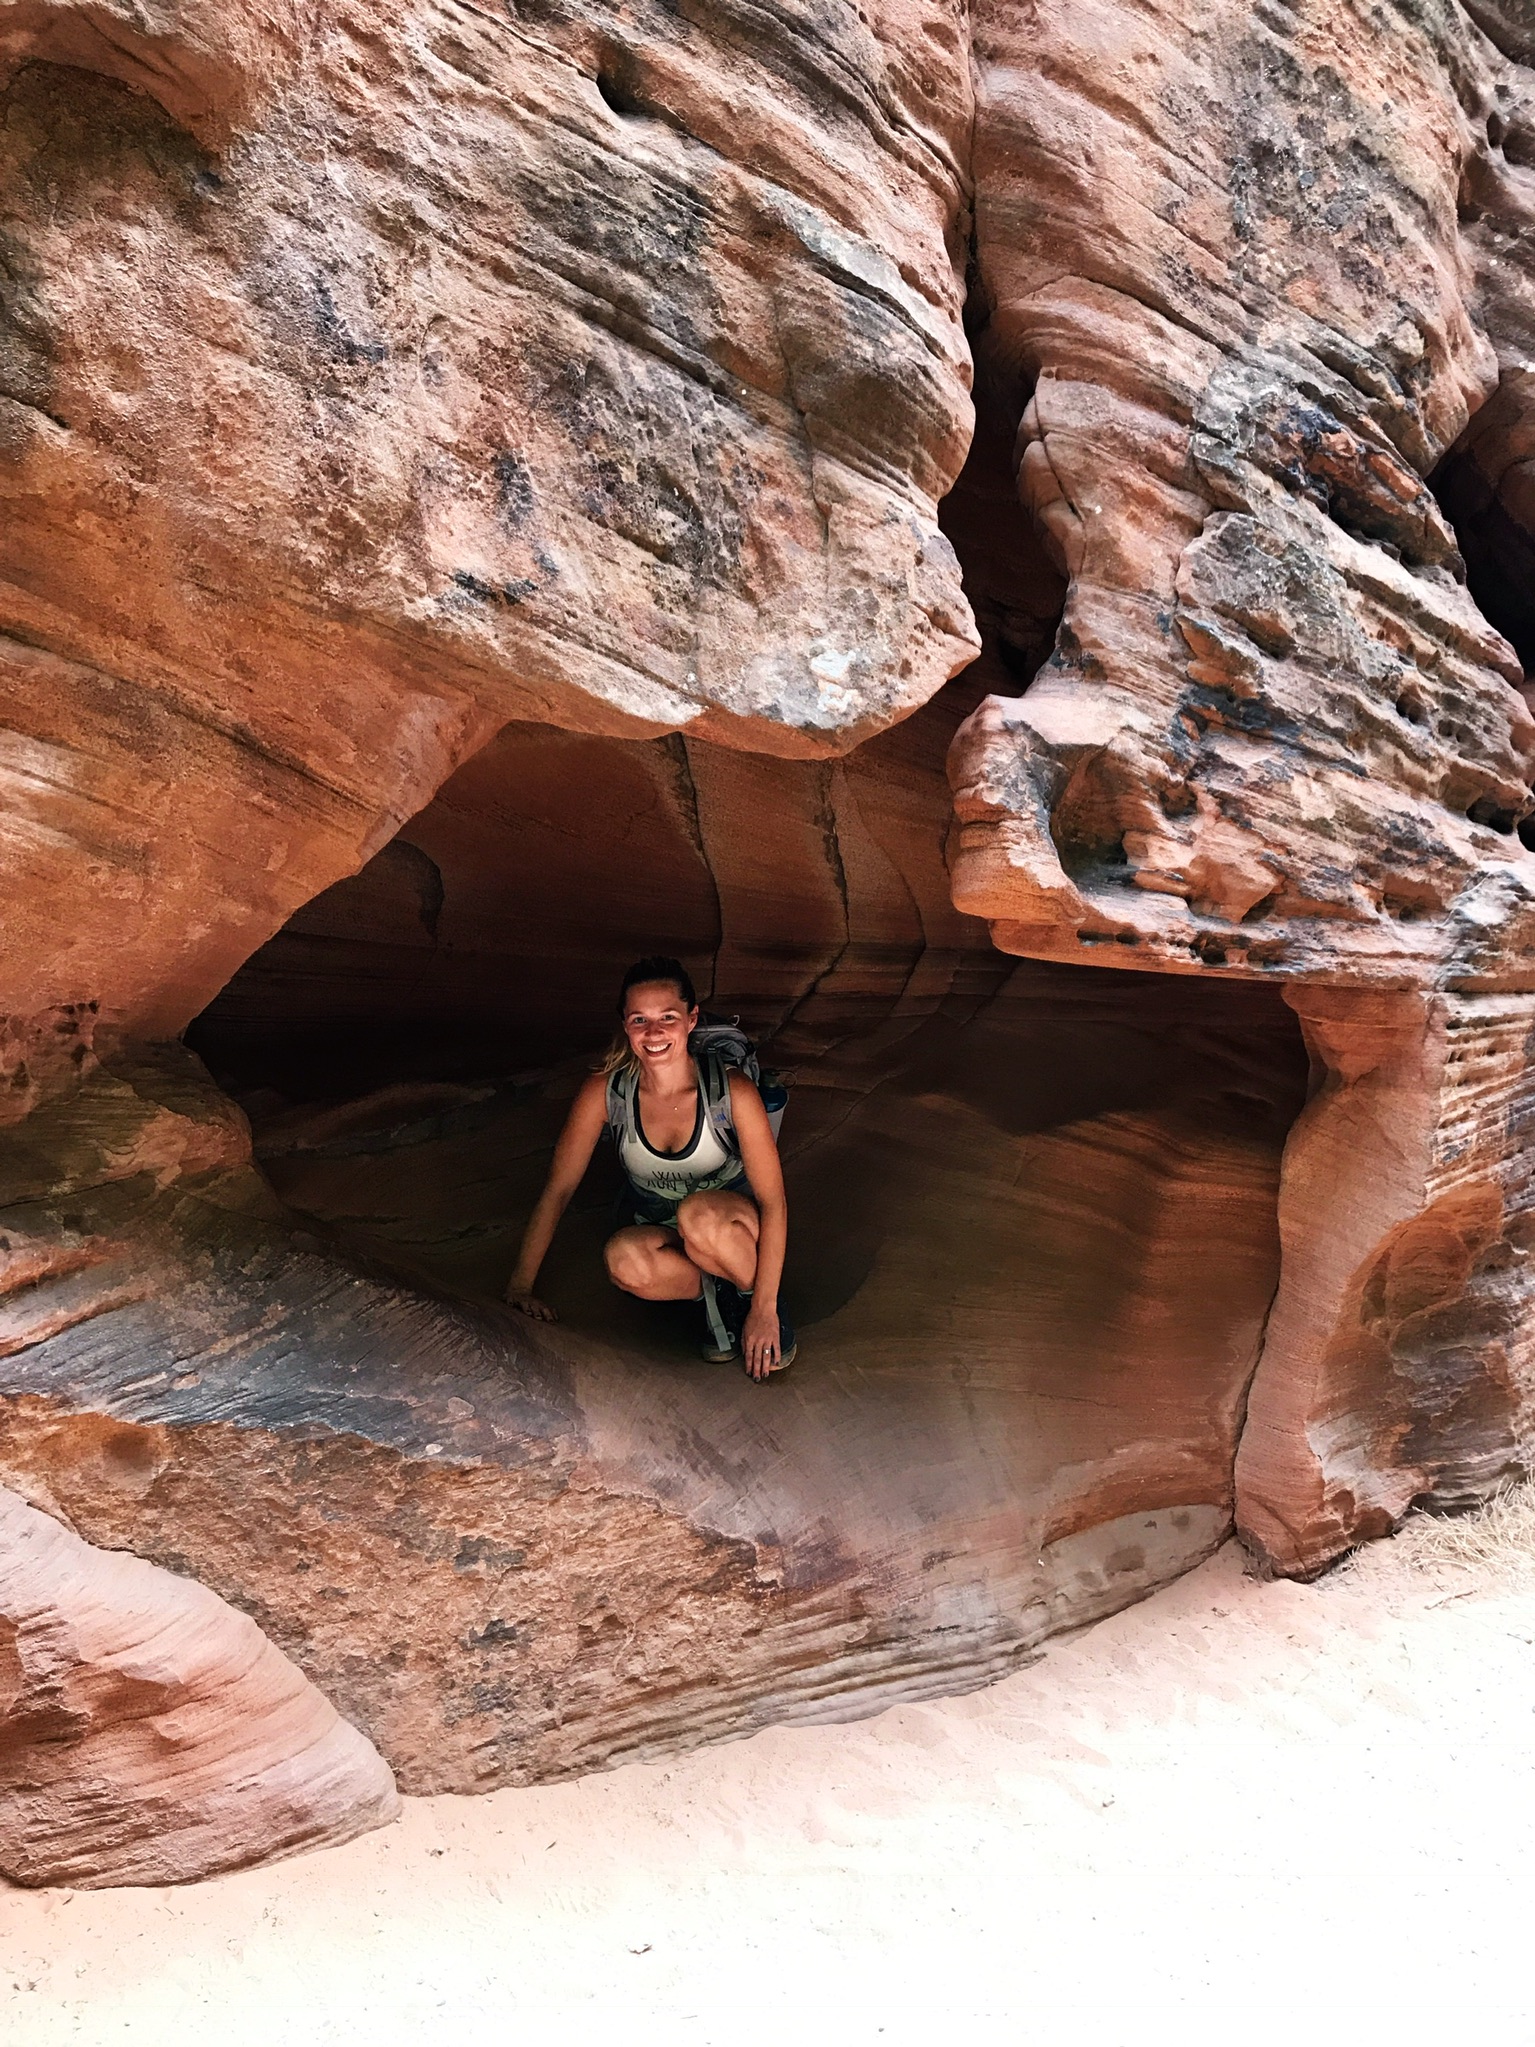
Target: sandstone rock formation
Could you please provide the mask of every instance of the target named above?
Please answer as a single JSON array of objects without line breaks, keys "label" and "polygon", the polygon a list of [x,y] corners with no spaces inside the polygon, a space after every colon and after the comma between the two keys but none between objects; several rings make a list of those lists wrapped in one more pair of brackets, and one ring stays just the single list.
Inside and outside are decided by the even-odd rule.
[{"label": "sandstone rock formation", "polygon": [[1535,741],[1518,641],[1528,646],[1521,483],[1535,299],[1528,235],[1535,213],[1527,39],[1501,19],[1444,6],[1398,19],[1214,4],[1160,14],[1108,3],[1023,9],[995,0],[978,11],[977,240],[985,306],[977,353],[1013,375],[1019,488],[1070,585],[1055,650],[1023,698],[983,704],[955,746],[955,895],[1010,951],[1256,976],[1287,984],[1324,1083],[1293,1143],[1283,1204],[1287,1253],[1239,1469],[1242,1526],[1273,1564],[1302,1572],[1397,1518],[1414,1497],[1468,1495],[1523,1458],[1530,1431],[1526,1038],[1535,1026],[1535,865],[1525,844]]},{"label": "sandstone rock formation", "polygon": [[[203,1587],[132,1557],[96,1550],[13,1494],[0,1491],[0,1873],[14,1883],[84,1885],[181,1882],[347,1838],[394,1817],[399,1807],[392,1776],[374,1749],[264,1637],[258,1627]],[[100,1433],[94,1454],[131,1486],[138,1474],[139,1442],[133,1430]]]},{"label": "sandstone rock formation", "polygon": [[[0,754],[10,871],[0,979],[1,1471],[100,1541],[175,1565],[240,1604],[419,1789],[528,1780],[751,1726],[971,1683],[1241,1531],[1265,1566],[1304,1576],[1421,1502],[1464,1501],[1530,1460],[1535,715],[1529,709],[1535,42],[1517,7],[903,0],[601,6],[590,0],[292,9],[0,3]],[[769,1390],[682,1364],[684,1331],[590,1288],[607,1196],[596,1176],[551,1272],[564,1323],[536,1332],[493,1305],[565,1099],[601,1037],[615,968],[664,944],[796,1074],[786,1138],[804,1363]],[[95,1454],[102,1429],[132,1432],[133,1484]]]},{"label": "sandstone rock formation", "polygon": [[[70,1279],[27,1290],[40,1337],[12,1356],[0,1462],[96,1540],[171,1559],[244,1607],[390,1759],[407,1791],[463,1790],[557,1775],[783,1719],[818,1719],[980,1682],[1028,1654],[1042,1635],[1118,1605],[1200,1557],[1230,1529],[1234,1445],[1277,1265],[1278,1159],[1306,1074],[1295,1024],[1270,992],[1006,962],[947,901],[941,761],[959,706],[940,702],[835,766],[764,761],[685,741],[622,742],[515,727],[474,759],[409,827],[409,847],[334,890],[253,961],[198,1026],[199,1049],[249,1106],[266,1175],[307,1228],[278,1227],[232,1157],[154,1197],[141,1176],[35,1203],[37,1233],[57,1237],[65,1211],[154,1283],[112,1303],[103,1273],[86,1283],[100,1312],[63,1329]],[[785,1137],[806,1370],[767,1390],[695,1363],[691,1324],[592,1285],[613,1191],[599,1173],[556,1247],[547,1285],[564,1321],[546,1332],[494,1306],[559,1121],[611,1003],[611,965],[656,934],[685,948],[795,1073]],[[399,1071],[408,1052],[417,1078],[317,1113],[291,1100],[316,1073],[337,1093]],[[142,1446],[131,1488],[91,1452],[103,1415]],[[135,1070],[123,1081],[192,1112],[196,1073]],[[600,885],[602,926],[594,954],[580,913]]]},{"label": "sandstone rock formation", "polygon": [[[186,5],[136,11],[8,0],[2,50],[12,61],[0,162],[9,285],[3,373],[5,703],[23,890],[0,1005],[46,1047],[55,1014],[87,1003],[138,1036],[174,1035],[288,914],[378,848],[465,757],[514,717],[609,734],[691,729],[771,754],[836,752],[925,700],[974,650],[955,560],[934,519],[970,430],[958,276],[970,65],[947,0],[893,0],[874,10],[721,10],[697,27],[663,4],[514,7],[327,5],[305,27],[302,62],[283,68],[284,13]],[[241,124],[221,148],[191,107],[197,94]]]}]

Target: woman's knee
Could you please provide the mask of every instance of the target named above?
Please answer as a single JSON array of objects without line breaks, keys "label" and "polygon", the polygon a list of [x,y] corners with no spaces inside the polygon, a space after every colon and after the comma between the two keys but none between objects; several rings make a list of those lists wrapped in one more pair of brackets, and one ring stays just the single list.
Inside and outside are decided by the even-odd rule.
[{"label": "woman's knee", "polygon": [[687,1197],[677,1210],[677,1223],[684,1249],[690,1257],[714,1269],[724,1261],[736,1266],[754,1253],[754,1234],[738,1203],[728,1195],[707,1192]]},{"label": "woman's knee", "polygon": [[658,1276],[658,1260],[656,1247],[651,1243],[631,1237],[626,1232],[609,1240],[604,1250],[605,1268],[612,1283],[624,1291],[643,1296],[654,1289]]},{"label": "woman's knee", "polygon": [[731,1227],[731,1219],[714,1196],[708,1193],[686,1196],[677,1209],[677,1225],[685,1247],[691,1250],[714,1251]]}]

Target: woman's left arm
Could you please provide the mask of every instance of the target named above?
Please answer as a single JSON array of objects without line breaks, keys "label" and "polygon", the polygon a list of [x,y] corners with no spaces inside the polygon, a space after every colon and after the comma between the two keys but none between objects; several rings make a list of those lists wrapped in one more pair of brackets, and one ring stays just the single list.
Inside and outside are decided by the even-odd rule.
[{"label": "woman's left arm", "polygon": [[[756,1377],[776,1365],[779,1350],[778,1295],[787,1244],[787,1206],[781,1163],[774,1135],[757,1088],[746,1076],[732,1071],[730,1079],[732,1117],[745,1172],[760,1212],[757,1265],[750,1311],[744,1333],[748,1367]],[[770,1344],[772,1358],[759,1355]]]}]

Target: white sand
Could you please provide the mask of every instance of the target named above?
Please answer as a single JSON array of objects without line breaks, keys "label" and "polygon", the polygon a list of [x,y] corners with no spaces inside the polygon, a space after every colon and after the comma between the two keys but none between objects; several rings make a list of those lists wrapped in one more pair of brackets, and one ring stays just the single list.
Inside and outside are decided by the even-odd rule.
[{"label": "white sand", "polygon": [[1458,2035],[1494,2023],[1509,2043],[1535,2042],[1535,1568],[1519,1558],[1467,1566],[1446,1560],[1444,1527],[1424,1523],[1314,1588],[1247,1581],[1235,1551],[985,1692],[828,1730],[790,1731],[533,1792],[409,1802],[402,1824],[345,1848],[187,1890],[0,1895],[0,2036],[8,2047],[75,2042],[226,2047],[516,2041],[869,2042],[1252,2043]]}]

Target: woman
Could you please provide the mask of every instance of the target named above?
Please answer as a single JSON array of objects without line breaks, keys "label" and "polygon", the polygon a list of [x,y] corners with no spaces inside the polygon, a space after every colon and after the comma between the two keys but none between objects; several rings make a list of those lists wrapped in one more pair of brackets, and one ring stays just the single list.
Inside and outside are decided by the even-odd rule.
[{"label": "woman", "polygon": [[704,1081],[688,1045],[700,1017],[693,984],[679,961],[657,956],[639,962],[624,975],[619,1004],[621,1030],[603,1070],[583,1083],[560,1135],[546,1183],[524,1235],[506,1298],[521,1312],[544,1322],[556,1317],[534,1292],[541,1262],[609,1119],[609,1086],[633,1109],[621,1119],[620,1161],[627,1177],[634,1221],[608,1239],[605,1266],[615,1285],[647,1301],[699,1300],[712,1291],[717,1313],[710,1318],[715,1333],[701,1354],[711,1362],[742,1362],[751,1377],[760,1381],[792,1364],[798,1346],[777,1302],[787,1236],[787,1209],[778,1149],[758,1090],[744,1073],[728,1073],[730,1143],[707,1114]]}]

